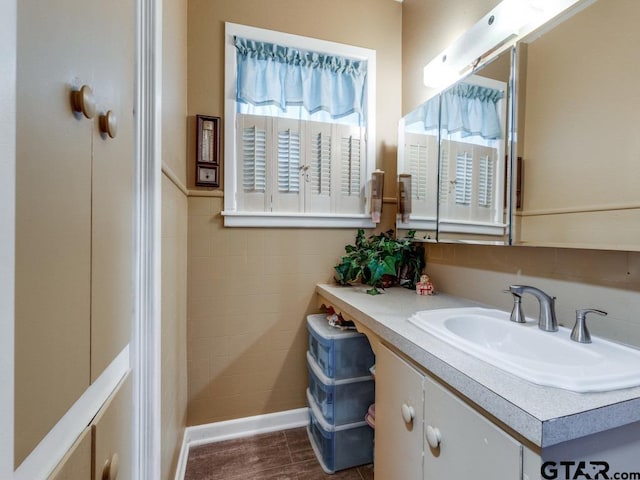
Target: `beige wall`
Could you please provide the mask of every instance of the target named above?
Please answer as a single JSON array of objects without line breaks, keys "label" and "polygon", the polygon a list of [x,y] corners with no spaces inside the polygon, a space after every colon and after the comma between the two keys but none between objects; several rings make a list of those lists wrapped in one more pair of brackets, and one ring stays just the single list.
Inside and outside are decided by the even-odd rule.
[{"label": "beige wall", "polygon": [[466,30],[500,2],[500,0],[404,0],[402,12],[402,111],[404,115],[435,93],[432,89],[423,86],[423,68],[428,63]]},{"label": "beige wall", "polygon": [[[591,332],[640,346],[640,295],[640,253],[553,248],[468,246],[451,244],[429,245],[427,253],[427,268],[437,289],[507,309],[512,301],[502,290],[514,282],[526,282],[547,290],[558,298],[557,304],[560,321],[572,326],[576,308],[595,307],[610,312],[609,317],[590,320]],[[406,112],[423,101],[429,93],[422,85],[422,67],[464,30],[474,23],[497,4],[497,0],[470,1],[466,0],[435,0],[428,2],[421,0],[405,0],[403,6],[403,112]],[[528,299],[525,306],[528,315],[537,316],[537,306]]]},{"label": "beige wall", "polygon": [[[355,240],[355,230],[283,229],[253,229],[223,228],[220,213],[223,201],[220,197],[189,197],[189,282],[188,286],[189,424],[199,424],[302,407],[306,405],[304,391],[307,381],[305,353],[307,347],[305,315],[316,310],[313,291],[315,283],[331,281],[333,268],[344,251],[344,246]],[[401,4],[391,0],[279,0],[268,1],[242,0],[189,0],[188,115],[205,114],[223,117],[224,41],[224,22],[227,21],[370,48],[377,50],[377,165],[386,171],[385,196],[394,196],[397,132],[401,99]],[[386,228],[391,224],[394,205],[386,205]],[[189,167],[189,186],[193,188],[193,168]]]},{"label": "beige wall", "polygon": [[186,331],[187,315],[187,199],[185,187],[186,181],[186,113],[187,89],[186,80],[187,58],[187,2],[173,0],[163,3],[163,49],[162,148],[163,168],[181,188],[171,181],[165,172],[162,177],[162,256],[161,279],[162,283],[161,404],[161,480],[173,479],[182,442],[187,413]]},{"label": "beige wall", "polygon": [[161,355],[162,359],[161,398],[162,459],[161,472],[161,480],[167,480],[174,477],[176,467],[187,419],[187,336],[186,332],[187,320],[187,197],[164,175],[162,181],[162,305],[162,336]]}]

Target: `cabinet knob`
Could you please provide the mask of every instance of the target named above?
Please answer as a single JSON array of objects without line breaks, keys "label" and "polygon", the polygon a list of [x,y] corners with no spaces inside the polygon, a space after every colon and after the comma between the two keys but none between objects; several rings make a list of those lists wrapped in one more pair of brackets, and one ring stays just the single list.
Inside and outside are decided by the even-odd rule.
[{"label": "cabinet knob", "polygon": [[441,440],[441,433],[437,427],[433,427],[429,425],[426,429],[426,436],[427,442],[432,449],[436,449],[440,446]]},{"label": "cabinet knob", "polygon": [[405,403],[403,403],[401,409],[402,417],[405,423],[410,424],[413,420],[415,416],[415,411],[413,407]]},{"label": "cabinet knob", "polygon": [[101,134],[107,135],[111,138],[115,138],[117,134],[117,116],[110,110],[105,113],[99,116],[99,126]]},{"label": "cabinet knob", "polygon": [[92,90],[88,85],[84,85],[78,90],[71,91],[71,101],[74,112],[82,113],[86,118],[90,119],[95,116],[96,106]]},{"label": "cabinet knob", "polygon": [[102,479],[100,480],[117,480],[119,469],[119,458],[117,453],[114,453],[111,458],[106,461],[103,468]]}]

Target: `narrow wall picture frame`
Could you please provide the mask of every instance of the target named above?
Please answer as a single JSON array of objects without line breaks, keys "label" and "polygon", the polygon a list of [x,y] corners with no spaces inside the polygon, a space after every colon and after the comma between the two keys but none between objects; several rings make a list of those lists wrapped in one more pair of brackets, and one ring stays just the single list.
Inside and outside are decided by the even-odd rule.
[{"label": "narrow wall picture frame", "polygon": [[196,115],[197,128],[196,153],[196,177],[195,182],[197,186],[219,187],[220,151],[220,117],[209,116],[205,115]]}]

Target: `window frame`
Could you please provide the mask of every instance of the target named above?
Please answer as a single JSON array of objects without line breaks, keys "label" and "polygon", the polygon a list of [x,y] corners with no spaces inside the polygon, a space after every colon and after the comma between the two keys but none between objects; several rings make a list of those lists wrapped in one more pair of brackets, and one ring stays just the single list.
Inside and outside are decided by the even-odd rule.
[{"label": "window frame", "polygon": [[[224,225],[231,227],[280,227],[375,228],[369,212],[369,177],[375,169],[376,135],[376,54],[374,50],[259,28],[225,22],[225,84],[224,167]],[[236,35],[256,40],[284,45],[306,50],[318,51],[367,61],[367,81],[365,110],[367,117],[365,145],[366,153],[364,185],[365,204],[363,213],[356,214],[318,213],[258,212],[238,210],[237,191],[237,183],[240,173],[237,151],[237,131],[236,83],[237,61],[236,50],[233,39]]]}]

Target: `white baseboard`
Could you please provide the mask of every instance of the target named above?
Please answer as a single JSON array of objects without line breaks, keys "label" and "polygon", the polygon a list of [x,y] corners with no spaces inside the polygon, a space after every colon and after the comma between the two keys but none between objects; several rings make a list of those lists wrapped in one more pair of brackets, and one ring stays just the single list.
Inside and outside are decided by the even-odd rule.
[{"label": "white baseboard", "polygon": [[308,422],[308,408],[301,408],[292,410],[236,419],[185,428],[184,437],[176,472],[175,480],[183,480],[185,475],[189,449],[196,446],[265,433],[306,426]]}]

